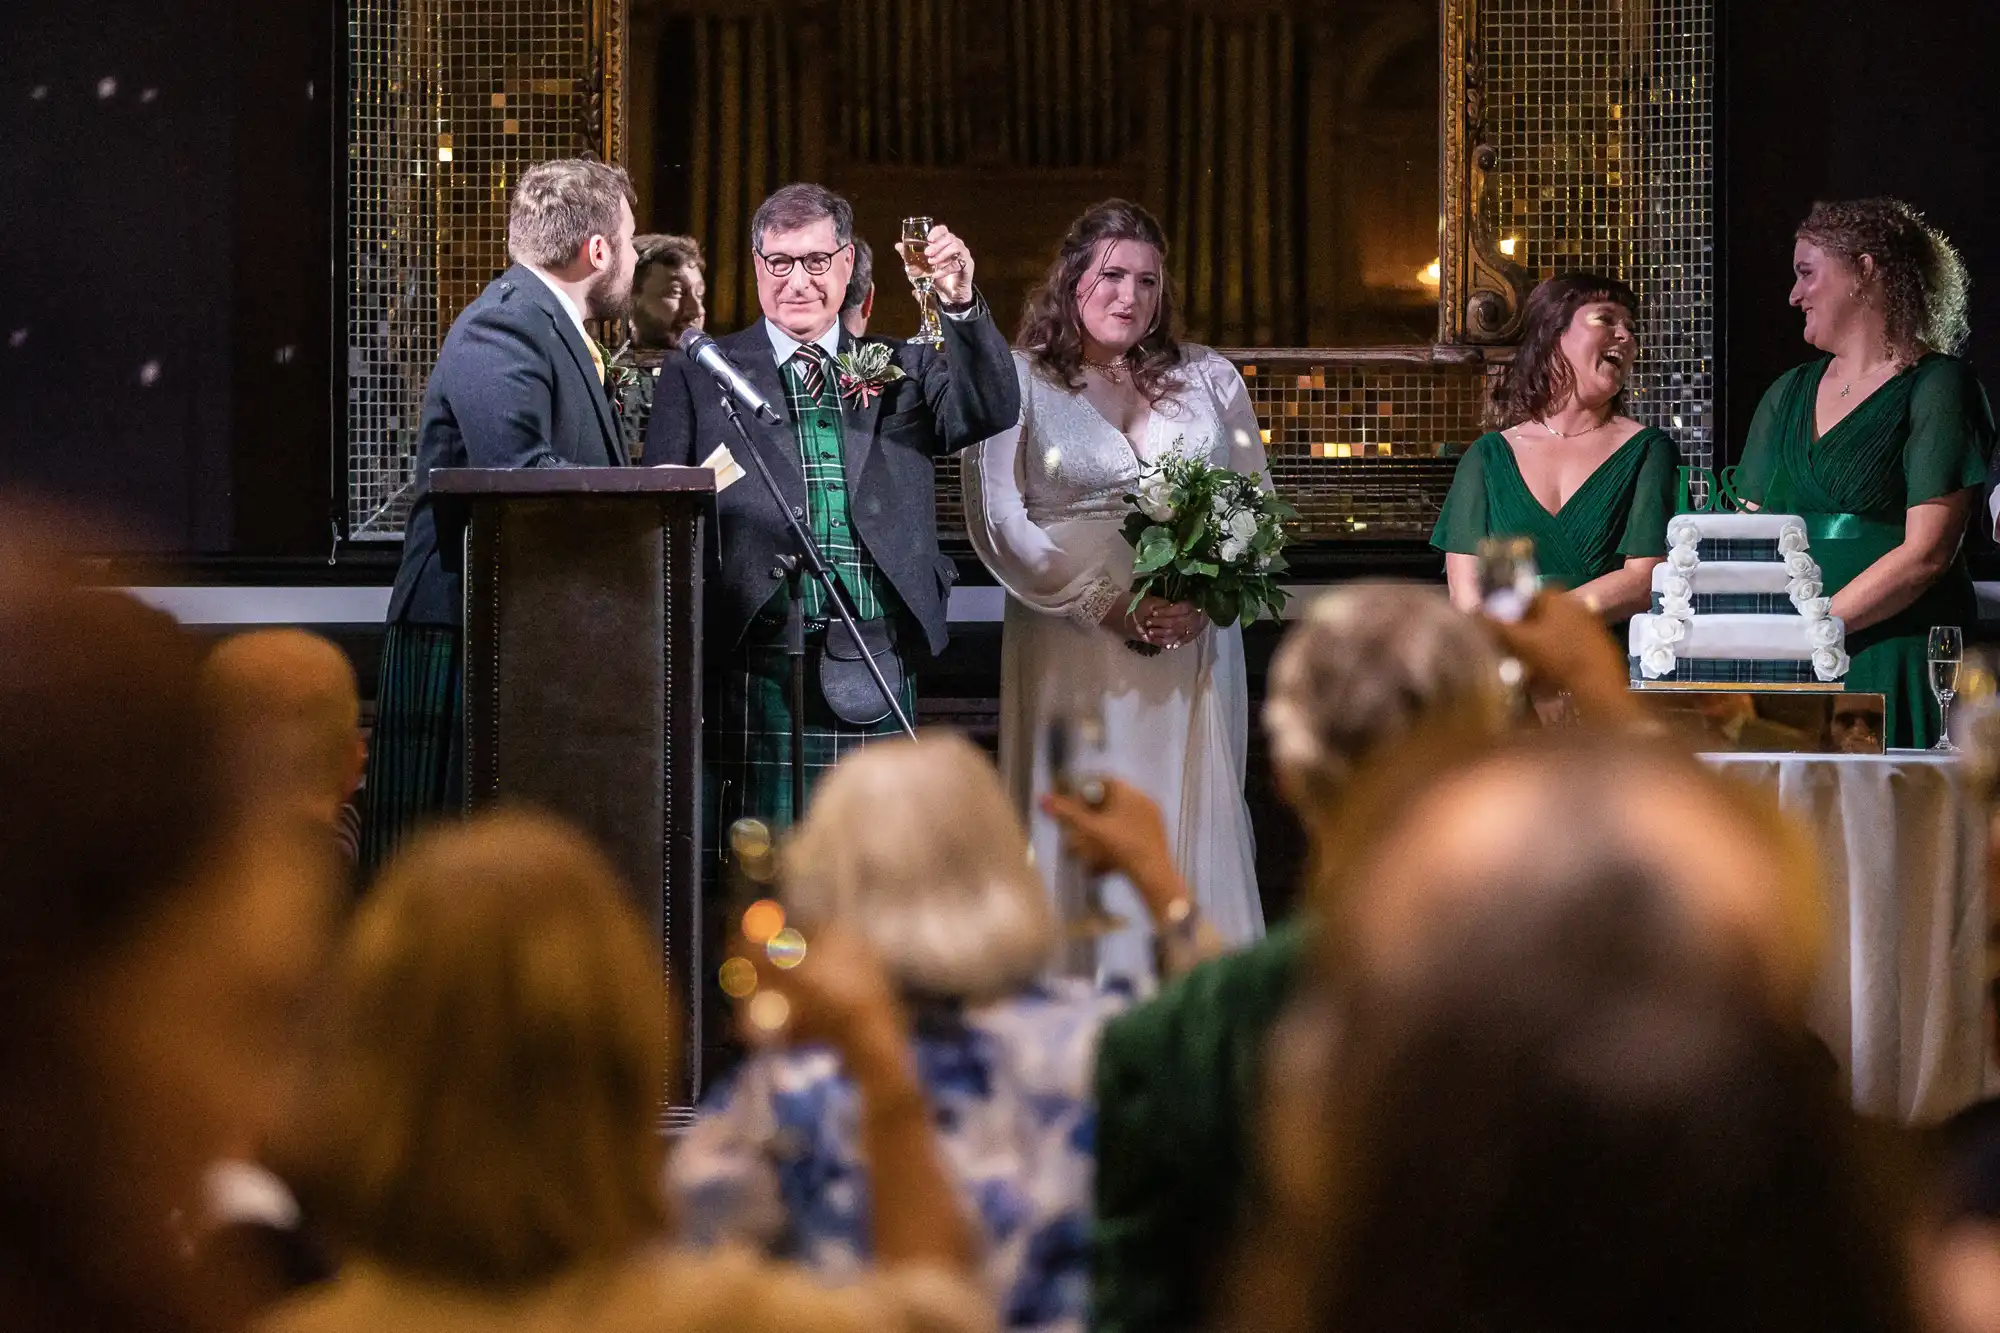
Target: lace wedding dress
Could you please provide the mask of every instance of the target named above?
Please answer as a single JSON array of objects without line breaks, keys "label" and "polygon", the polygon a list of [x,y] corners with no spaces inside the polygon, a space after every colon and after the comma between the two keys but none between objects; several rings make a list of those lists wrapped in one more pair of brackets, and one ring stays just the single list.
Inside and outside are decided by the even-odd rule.
[{"label": "lace wedding dress", "polygon": [[[1244,786],[1247,739],[1247,691],[1241,629],[1211,627],[1186,646],[1147,658],[1099,623],[1108,608],[1130,598],[1133,555],[1120,530],[1142,464],[1179,451],[1246,473],[1263,473],[1267,457],[1243,381],[1234,366],[1205,347],[1187,346],[1175,388],[1152,410],[1140,449],[1083,397],[1037,370],[1017,351],[1023,416],[1020,425],[966,453],[965,500],[970,540],[1007,592],[1001,684],[1001,768],[1027,819],[1035,855],[1053,887],[1060,854],[1059,830],[1033,803],[1050,785],[1047,733],[1050,723],[1086,700],[1105,722],[1105,754],[1093,765],[1142,789],[1161,806],[1179,867],[1203,912],[1231,945],[1245,944],[1264,933]],[[1096,940],[1094,970],[1100,979],[1118,975],[1144,981],[1153,971],[1146,913],[1128,882],[1116,876],[1104,882],[1104,906],[1129,924]],[[1057,901],[1064,919],[1078,915],[1080,903]]]}]

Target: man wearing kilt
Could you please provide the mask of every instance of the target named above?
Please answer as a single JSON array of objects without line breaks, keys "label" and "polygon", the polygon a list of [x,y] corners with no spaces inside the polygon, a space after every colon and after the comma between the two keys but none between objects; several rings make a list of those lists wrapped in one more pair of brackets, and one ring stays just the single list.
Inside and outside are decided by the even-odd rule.
[{"label": "man wearing kilt", "polygon": [[[762,203],[750,226],[762,321],[717,340],[724,353],[786,418],[775,427],[742,412],[756,448],[826,556],[870,646],[876,648],[908,714],[914,716],[916,670],[946,643],[946,599],[956,571],[937,545],[933,460],[1013,426],[1019,415],[1019,390],[1009,348],[973,284],[973,261],[963,241],[941,226],[905,262],[929,263],[943,309],[943,347],[853,336],[838,319],[855,260],[852,211],[846,200],[819,185],[794,183]],[[753,476],[729,486],[717,500],[718,551],[706,592],[705,823],[711,854],[734,819],[755,816],[776,829],[792,824],[790,668],[784,645],[789,598],[786,561],[793,551],[783,512]],[[818,584],[808,576],[799,588],[807,627],[806,789],[847,750],[896,730]],[[647,463],[699,464],[719,446],[741,450],[709,372],[679,357],[665,363],[644,448]]]},{"label": "man wearing kilt", "polygon": [[622,318],[629,308],[636,258],[631,186],[624,170],[587,159],[540,163],[521,176],[510,205],[508,244],[513,264],[458,316],[444,342],[426,390],[413,477],[414,496],[388,617],[367,774],[362,856],[371,871],[423,820],[457,810],[463,803],[463,705],[461,680],[462,536],[441,528],[427,487],[430,470],[441,467],[522,468],[624,465],[627,461],[606,388],[602,354],[584,330],[585,318]]}]

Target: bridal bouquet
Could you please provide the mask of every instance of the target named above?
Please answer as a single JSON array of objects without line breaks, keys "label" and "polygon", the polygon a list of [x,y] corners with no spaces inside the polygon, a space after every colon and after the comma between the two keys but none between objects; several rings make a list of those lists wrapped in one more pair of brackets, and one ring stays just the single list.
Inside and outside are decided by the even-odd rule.
[{"label": "bridal bouquet", "polygon": [[1123,535],[1135,550],[1132,607],[1148,594],[1196,606],[1218,626],[1253,623],[1264,611],[1279,615],[1287,598],[1277,578],[1288,567],[1282,553],[1287,541],[1282,522],[1298,517],[1294,508],[1258,487],[1258,479],[1174,452],[1142,468],[1137,491],[1123,497],[1135,510],[1124,519]]}]

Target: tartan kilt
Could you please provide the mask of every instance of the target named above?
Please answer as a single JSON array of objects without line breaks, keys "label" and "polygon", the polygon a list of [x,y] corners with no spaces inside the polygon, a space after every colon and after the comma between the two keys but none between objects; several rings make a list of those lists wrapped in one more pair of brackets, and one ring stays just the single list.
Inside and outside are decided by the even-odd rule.
[{"label": "tartan kilt", "polygon": [[365,779],[366,810],[361,839],[361,864],[365,875],[371,875],[422,825],[461,810],[464,798],[463,747],[462,636],[456,627],[392,623],[383,639],[375,722],[371,732]]},{"label": "tartan kilt", "polygon": [[[706,807],[711,820],[705,844],[719,860],[727,851],[726,831],[737,818],[750,817],[764,821],[776,833],[797,822],[791,806],[791,741],[790,664],[780,633],[777,641],[748,641],[708,675],[704,714],[704,753],[708,779]],[[893,715],[865,727],[848,724],[831,713],[818,689],[817,666],[824,630],[808,633],[806,658],[805,777],[808,802],[818,780],[845,754],[877,739],[901,734]],[[899,700],[907,716],[915,719],[915,681],[906,672]]]}]

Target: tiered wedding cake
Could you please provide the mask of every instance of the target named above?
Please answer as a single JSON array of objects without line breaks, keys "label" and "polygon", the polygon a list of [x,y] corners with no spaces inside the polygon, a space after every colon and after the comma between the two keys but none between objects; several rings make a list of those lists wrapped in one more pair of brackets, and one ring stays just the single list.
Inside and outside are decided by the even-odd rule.
[{"label": "tiered wedding cake", "polygon": [[1757,513],[1695,513],[1675,516],[1668,526],[1669,554],[1654,570],[1652,612],[1633,617],[1629,629],[1630,674],[1635,684],[1803,685],[1836,688],[1849,667],[1842,621],[1830,616],[1818,566],[1810,554],[1806,526],[1797,516]]}]

